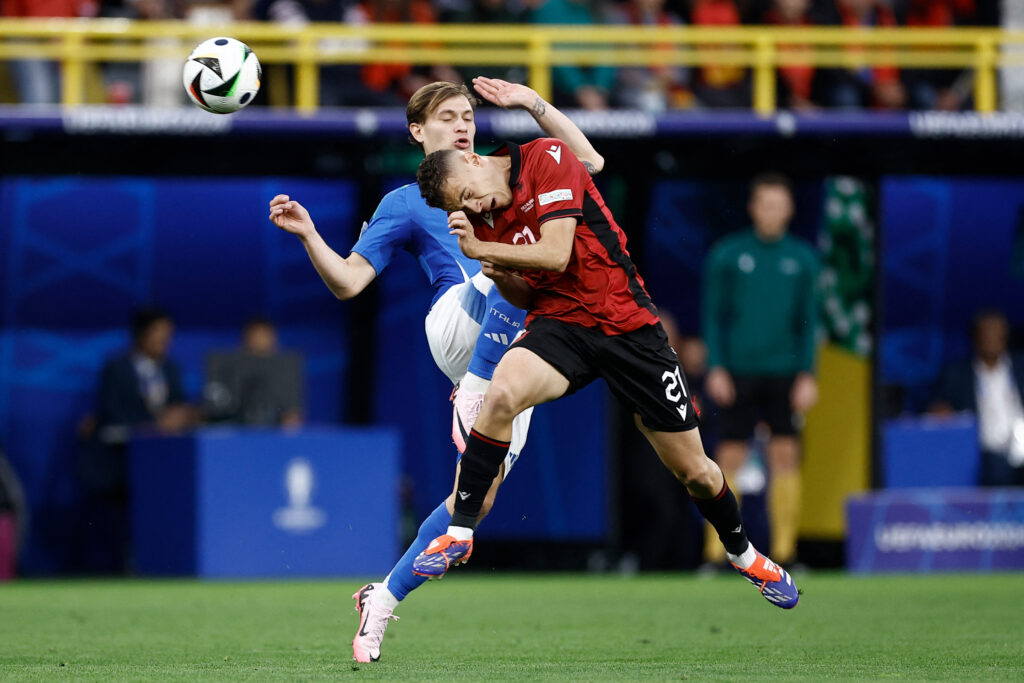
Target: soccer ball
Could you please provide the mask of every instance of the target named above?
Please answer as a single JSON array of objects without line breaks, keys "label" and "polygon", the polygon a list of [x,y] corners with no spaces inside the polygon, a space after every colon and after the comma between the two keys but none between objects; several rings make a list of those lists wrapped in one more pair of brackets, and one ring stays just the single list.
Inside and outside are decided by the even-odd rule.
[{"label": "soccer ball", "polygon": [[249,47],[236,39],[225,37],[215,37],[201,43],[192,52],[186,60],[183,71],[183,85],[192,102],[209,112],[224,114],[235,112],[247,105],[255,96],[260,86],[262,71],[257,57]]}]

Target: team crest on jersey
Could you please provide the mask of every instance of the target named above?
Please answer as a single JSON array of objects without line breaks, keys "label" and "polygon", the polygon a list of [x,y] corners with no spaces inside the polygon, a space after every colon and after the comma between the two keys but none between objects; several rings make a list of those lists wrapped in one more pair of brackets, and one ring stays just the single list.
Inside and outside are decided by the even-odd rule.
[{"label": "team crest on jersey", "polygon": [[533,198],[531,198],[520,207],[520,211],[524,213],[531,211],[534,207],[535,202]]}]

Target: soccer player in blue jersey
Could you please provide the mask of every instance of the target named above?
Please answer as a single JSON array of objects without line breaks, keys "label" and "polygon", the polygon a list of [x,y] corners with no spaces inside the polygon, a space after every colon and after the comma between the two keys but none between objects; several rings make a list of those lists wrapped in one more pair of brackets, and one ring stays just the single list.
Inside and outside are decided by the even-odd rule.
[{"label": "soccer player in blue jersey", "polygon": [[[465,449],[465,440],[477,416],[496,363],[523,326],[525,313],[502,299],[492,281],[481,272],[480,262],[465,257],[449,231],[447,213],[427,206],[414,182],[385,195],[347,258],[343,258],[321,239],[306,209],[286,195],[278,195],[270,202],[270,220],[277,226],[298,236],[326,285],[340,300],[355,297],[378,276],[400,249],[415,255],[435,292],[425,323],[429,347],[437,365],[457,386],[453,416],[453,439],[460,452]],[[412,560],[450,525],[455,491],[425,519],[416,538],[385,580],[362,587],[353,596],[361,619],[353,644],[353,658],[363,663],[379,660],[382,639],[397,604],[427,579],[412,573]],[[411,138],[426,154],[445,149],[472,151],[475,132],[474,111],[476,100],[465,85],[437,81],[418,90],[408,102],[407,119]],[[603,168],[603,160],[575,124],[526,86],[488,78],[475,78],[474,87],[483,98],[502,107],[527,109],[548,135],[565,141],[592,174]],[[530,417],[529,410],[517,418],[507,456],[491,486],[479,517],[486,516],[500,482],[507,476],[524,443]]]}]

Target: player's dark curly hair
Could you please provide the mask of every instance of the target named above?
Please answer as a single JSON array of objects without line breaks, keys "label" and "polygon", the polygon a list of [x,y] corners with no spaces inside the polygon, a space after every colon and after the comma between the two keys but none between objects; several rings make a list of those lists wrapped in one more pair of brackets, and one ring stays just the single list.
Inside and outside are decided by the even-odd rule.
[{"label": "player's dark curly hair", "polygon": [[459,206],[452,206],[446,199],[445,187],[451,171],[452,161],[459,152],[456,150],[440,150],[427,155],[418,167],[417,174],[417,181],[421,194],[429,206],[450,211],[458,210]]}]

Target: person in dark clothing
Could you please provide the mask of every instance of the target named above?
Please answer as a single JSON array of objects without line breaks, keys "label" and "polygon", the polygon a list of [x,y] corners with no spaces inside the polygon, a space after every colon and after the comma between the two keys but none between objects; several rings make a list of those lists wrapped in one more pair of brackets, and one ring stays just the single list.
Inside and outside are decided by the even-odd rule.
[{"label": "person in dark clothing", "polygon": [[1006,316],[999,310],[983,310],[975,318],[973,326],[974,353],[971,358],[951,364],[943,371],[930,412],[937,415],[947,415],[957,412],[973,412],[977,417],[982,460],[980,482],[984,486],[1024,486],[1024,354],[1011,352],[1008,347],[1009,325]]},{"label": "person in dark clothing", "polygon": [[173,335],[173,321],[166,312],[152,307],[135,311],[131,323],[132,347],[107,361],[101,372],[95,417],[85,421],[78,430],[83,442],[80,475],[86,497],[86,510],[83,518],[87,531],[85,568],[92,571],[122,573],[130,569],[130,552],[128,548],[128,513],[130,497],[126,464],[128,443],[134,433],[149,431],[162,434],[178,434],[193,426],[197,420],[197,411],[186,402],[179,367],[167,356]]},{"label": "person in dark clothing", "polygon": [[[794,211],[792,186],[786,177],[776,173],[763,173],[752,181],[749,208],[754,228],[727,236],[716,244],[709,253],[704,288],[703,328],[708,351],[707,393],[721,409],[720,441],[714,457],[730,482],[747,461],[748,445],[759,419],[767,422],[772,434],[766,460],[770,473],[769,512],[772,528],[772,556],[782,563],[795,562],[801,495],[799,429],[803,415],[817,401],[817,385],[814,373],[816,349],[815,335],[819,260],[813,246],[787,233]],[[711,564],[723,561],[715,543],[709,542],[705,555]]]}]

